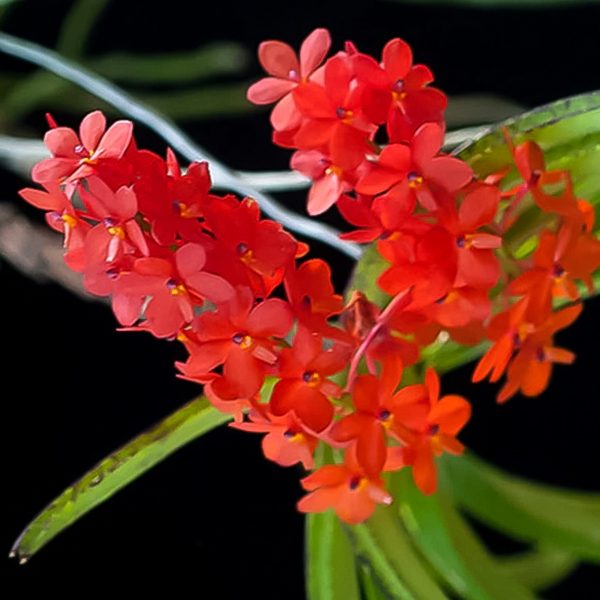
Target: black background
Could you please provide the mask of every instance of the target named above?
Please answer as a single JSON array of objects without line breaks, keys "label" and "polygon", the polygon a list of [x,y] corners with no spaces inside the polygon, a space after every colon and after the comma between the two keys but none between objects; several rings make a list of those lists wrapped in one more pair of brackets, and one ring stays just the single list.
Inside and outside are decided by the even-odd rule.
[{"label": "black background", "polygon": [[[182,356],[179,347],[143,335],[115,333],[113,315],[102,305],[83,302],[57,286],[35,284],[1,262],[2,396],[0,554],[6,554],[19,531],[43,506],[96,461],[191,398],[198,388],[174,378],[173,360]],[[55,540],[25,567],[0,558],[0,573],[19,578],[126,573],[136,578],[193,580],[197,596],[211,598],[303,598],[303,521],[293,505],[300,496],[299,469],[283,469],[262,459],[258,437],[223,428],[182,449]],[[456,9],[375,1],[354,5],[321,2],[249,3],[242,6],[228,0],[211,3],[172,1],[152,7],[146,2],[112,2],[90,39],[90,51],[190,49],[210,40],[235,39],[254,49],[262,39],[278,38],[296,45],[316,26],[330,27],[336,48],[351,38],[361,50],[378,55],[386,40],[399,35],[412,43],[417,60],[433,67],[439,86],[450,95],[477,92],[499,93],[529,107],[599,87],[600,9],[591,6],[540,11]],[[470,368],[460,369],[444,378],[445,391],[465,394],[473,401],[474,416],[462,439],[483,457],[519,474],[553,483],[597,491],[598,404],[596,378],[600,301],[591,301],[576,325],[560,336],[559,342],[579,354],[575,366],[557,368],[550,389],[538,399],[515,398],[501,408],[494,403],[494,386],[469,384]],[[272,147],[266,112],[251,116],[184,125],[197,141],[230,166],[247,169],[285,168],[289,153]],[[6,31],[52,46],[69,2],[19,2],[5,23]],[[544,598],[593,598],[599,571],[585,565]],[[326,256],[335,266],[336,282],[341,290],[351,266],[348,260],[313,242],[314,255]],[[13,202],[23,182],[2,172],[2,201]],[[139,127],[141,143],[162,152],[162,143]],[[42,136],[44,126],[41,112],[29,120],[30,133]],[[301,210],[303,194],[290,194],[284,199]],[[489,540],[502,552],[513,549],[507,541],[497,538]],[[0,56],[1,68],[23,69],[17,62]],[[259,77],[259,66],[253,63],[247,77]]]}]

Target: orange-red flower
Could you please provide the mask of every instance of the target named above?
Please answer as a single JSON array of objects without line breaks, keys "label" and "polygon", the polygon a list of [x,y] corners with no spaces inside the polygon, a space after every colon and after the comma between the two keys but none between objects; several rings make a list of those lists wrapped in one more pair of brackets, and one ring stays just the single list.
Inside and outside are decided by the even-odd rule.
[{"label": "orange-red flower", "polygon": [[336,465],[325,465],[301,481],[303,488],[310,492],[298,502],[298,509],[302,512],[321,512],[332,507],[341,520],[350,524],[357,524],[369,518],[375,510],[377,504],[389,505],[392,501],[390,494],[385,490],[383,481],[380,477],[370,478],[357,461],[354,453],[351,449],[346,452],[344,464]]}]

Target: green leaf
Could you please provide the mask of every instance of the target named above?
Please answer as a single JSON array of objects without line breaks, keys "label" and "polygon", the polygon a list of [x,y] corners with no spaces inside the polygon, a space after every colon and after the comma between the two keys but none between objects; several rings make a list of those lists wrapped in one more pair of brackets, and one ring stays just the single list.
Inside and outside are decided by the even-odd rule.
[{"label": "green leaf", "polygon": [[11,551],[11,556],[16,556],[24,563],[57,535],[95,507],[109,498],[115,493],[184,445],[231,419],[230,415],[221,413],[211,406],[205,398],[199,398],[187,404],[157,424],[105,458],[48,505],[25,529],[15,543]]},{"label": "green leaf", "polygon": [[355,266],[345,295],[348,301],[353,291],[360,291],[367,296],[370,301],[379,305],[380,307],[385,305],[390,297],[377,285],[377,279],[390,264],[379,254],[375,243],[365,247],[365,250]]},{"label": "green leaf", "polygon": [[306,515],[307,585],[308,599],[313,600],[360,600],[360,592],[357,579],[355,559],[349,539],[335,513],[330,510],[326,512]]},{"label": "green leaf", "polygon": [[392,507],[379,507],[368,521],[348,528],[351,538],[354,542],[357,556],[368,562],[385,592],[395,599],[442,600],[447,598],[432,576],[428,567],[422,560],[411,544],[408,535]]},{"label": "green leaf", "polygon": [[565,577],[577,566],[578,562],[572,555],[559,548],[547,546],[508,557],[499,557],[497,560],[510,576],[513,577],[532,590],[536,591],[548,588],[559,582]]},{"label": "green leaf", "polygon": [[459,147],[453,153],[469,163],[479,176],[485,176],[513,163],[503,133],[505,127],[516,144],[528,139],[536,142],[544,149],[547,165],[550,169],[569,169],[572,173],[576,192],[581,196],[593,202],[600,199],[600,173],[597,166],[600,155],[600,92],[597,91],[564,99],[542,106],[493,126],[483,133],[474,141]]},{"label": "green leaf", "polygon": [[56,49],[60,53],[70,58],[77,59],[81,58],[84,54],[88,39],[94,27],[105,8],[109,0],[77,0],[72,6],[63,20]]},{"label": "green leaf", "polygon": [[360,562],[358,573],[362,592],[362,597],[366,600],[389,600],[392,598],[383,589],[374,572],[368,563],[364,562]]},{"label": "green leaf", "polygon": [[411,472],[405,469],[395,474],[392,479],[399,512],[406,526],[422,553],[433,566],[449,587],[461,598],[469,600],[533,600],[534,597],[527,588],[514,578],[510,577],[508,571],[492,557],[453,505],[452,499],[442,491],[430,496],[423,495],[414,484]]},{"label": "green leaf", "polygon": [[187,84],[217,76],[240,74],[249,64],[248,52],[242,45],[231,42],[221,42],[204,46],[190,51],[139,55],[127,53],[113,53],[92,60],[89,65],[100,74],[112,80],[123,81],[129,84]]},{"label": "green leaf", "polygon": [[[357,568],[354,553],[348,536],[334,511],[329,510],[322,513],[311,513],[306,515],[305,520],[306,584],[309,600],[360,600],[360,593],[357,577]],[[328,463],[334,463],[333,449],[321,443],[315,453],[315,466],[318,467]]]},{"label": "green leaf", "polygon": [[505,473],[489,465],[469,452],[461,457],[448,457],[440,463],[440,467],[459,505],[481,521],[519,540],[554,546],[585,560],[600,562],[600,494],[571,491],[531,482]]}]

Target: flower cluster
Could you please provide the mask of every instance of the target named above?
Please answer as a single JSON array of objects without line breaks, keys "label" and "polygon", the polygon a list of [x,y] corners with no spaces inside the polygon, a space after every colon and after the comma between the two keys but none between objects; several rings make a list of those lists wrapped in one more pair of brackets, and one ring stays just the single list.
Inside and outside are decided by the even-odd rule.
[{"label": "flower cluster", "polygon": [[[308,212],[318,214],[335,204],[354,229],[343,237],[360,242],[374,242],[386,265],[377,283],[391,299],[381,308],[357,290],[346,303],[334,292],[329,265],[320,259],[300,260],[309,250],[274,221],[263,219],[254,199],[212,194],[207,163],[193,163],[183,172],[171,150],[164,158],[136,146],[130,121],[118,121],[108,128],[99,110],[84,117],[78,133],[51,120],[45,142],[53,156],[34,166],[32,177],[43,189],[24,188],[22,198],[47,212],[49,226],[64,233],[65,261],[82,275],[88,292],[109,297],[122,329],[139,330],[184,344],[188,359],[177,364],[181,377],[200,383],[213,406],[234,416],[234,428],[262,433],[265,456],[284,466],[300,463],[308,470],[314,469],[316,448],[324,443],[334,449],[335,463],[321,466],[301,482],[309,493],[298,503],[301,511],[320,511],[332,506],[344,521],[355,524],[369,517],[377,504],[392,502],[381,475],[410,466],[417,486],[426,494],[436,490],[435,455],[464,451],[456,437],[471,416],[470,404],[461,396],[440,396],[439,376],[428,368],[421,383],[403,385],[403,374],[420,362],[422,348],[444,334],[463,344],[476,344],[488,336],[494,343],[477,367],[474,379],[508,377],[501,400],[521,389],[526,394],[538,393],[546,386],[552,362],[571,362],[573,355],[552,345],[552,335],[578,316],[579,303],[555,312],[553,299],[578,300],[577,280],[587,283],[600,262],[599,244],[591,234],[593,215],[588,204],[574,197],[568,172],[545,172],[540,148],[528,142],[512,149],[522,182],[512,185],[506,172],[479,181],[465,162],[442,153],[446,96],[428,84],[434,79],[428,67],[412,64],[411,48],[399,38],[387,43],[380,63],[351,44],[323,64],[330,45],[329,32],[319,28],[303,43],[299,57],[283,42],[263,42],[258,55],[269,76],[250,87],[249,100],[262,104],[278,102],[271,115],[275,143],[296,149],[291,165],[312,178]],[[506,248],[513,224],[532,207],[543,215],[537,230],[539,245],[533,255],[516,256]]]}]

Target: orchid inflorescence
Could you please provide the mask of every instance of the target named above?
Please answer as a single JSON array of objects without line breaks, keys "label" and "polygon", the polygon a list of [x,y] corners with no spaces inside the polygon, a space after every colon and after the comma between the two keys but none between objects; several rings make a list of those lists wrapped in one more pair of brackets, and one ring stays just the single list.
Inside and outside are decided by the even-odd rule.
[{"label": "orchid inflorescence", "polygon": [[[204,394],[216,408],[233,415],[235,428],[262,433],[265,457],[285,466],[301,463],[308,471],[314,469],[317,447],[332,447],[333,462],[322,464],[301,481],[308,493],[297,505],[302,512],[317,512],[332,507],[345,522],[358,523],[369,517],[378,503],[391,503],[382,474],[411,466],[415,484],[427,495],[436,490],[435,455],[464,451],[456,437],[470,418],[470,404],[459,395],[440,396],[440,378],[433,368],[425,369],[421,383],[407,383],[409,370],[413,381],[425,347],[444,336],[464,346],[492,342],[474,370],[473,380],[507,378],[497,397],[502,403],[518,392],[534,397],[547,387],[553,363],[571,363],[573,352],[554,346],[553,335],[573,322],[581,312],[581,286],[593,287],[592,275],[600,265],[600,244],[592,233],[594,213],[589,203],[576,197],[568,170],[547,171],[540,146],[530,141],[515,145],[506,134],[515,168],[479,179],[466,162],[443,153],[445,94],[429,85],[434,79],[428,67],[413,63],[411,48],[399,38],[389,41],[379,62],[351,44],[325,61],[331,42],[327,29],[317,29],[303,42],[299,56],[283,41],[262,42],[258,57],[269,76],[250,86],[248,99],[257,104],[276,104],[271,115],[274,143],[295,150],[290,164],[312,180],[307,212],[315,216],[335,205],[353,229],[341,237],[360,243],[374,243],[384,266],[376,282],[390,302],[380,307],[358,289],[346,301],[333,290],[330,265],[320,259],[301,260],[309,249],[272,220],[262,219],[254,199],[212,194],[208,163],[193,163],[183,172],[172,150],[164,158],[136,146],[131,121],[118,121],[108,128],[100,111],[85,116],[77,133],[50,120],[45,142],[53,156],[35,165],[31,178],[44,189],[27,188],[19,192],[26,201],[46,211],[49,225],[64,234],[65,261],[82,276],[89,293],[111,297],[113,310],[122,328],[182,342],[189,356],[177,365],[181,377],[204,385]],[[534,215],[526,244],[515,244],[514,227],[524,213]]]}]

